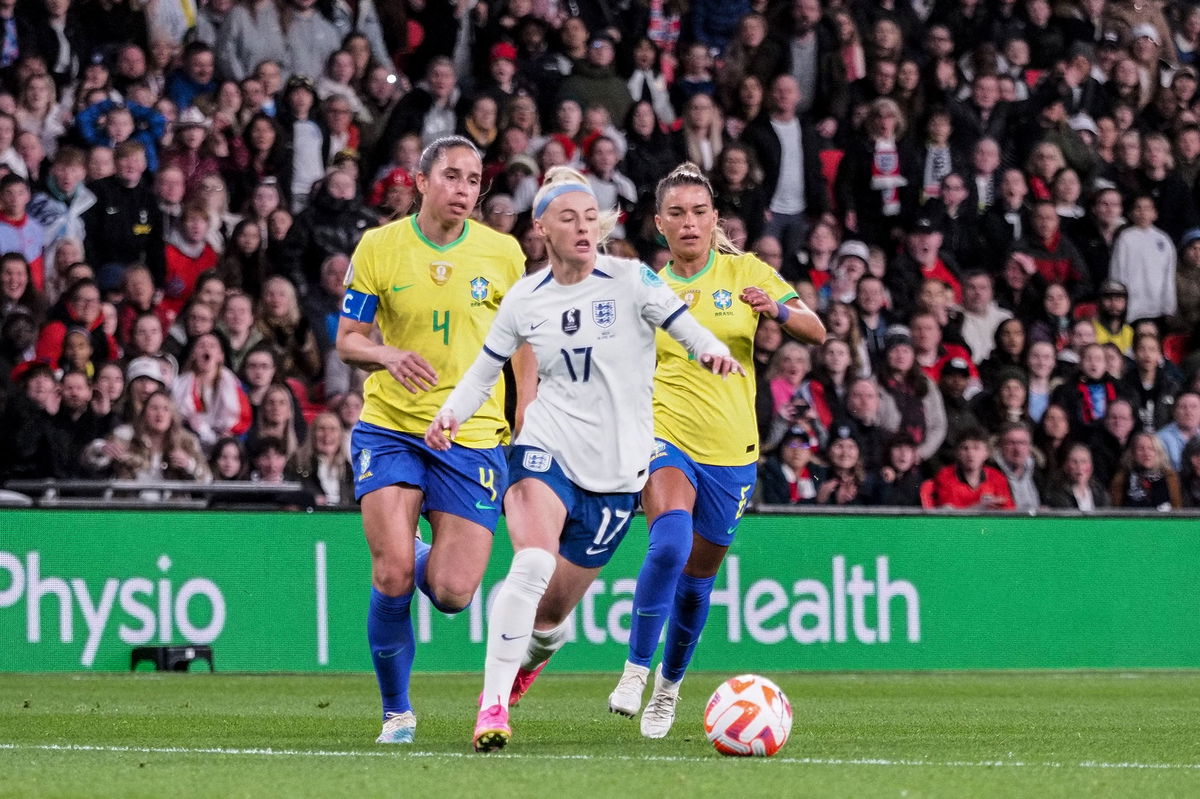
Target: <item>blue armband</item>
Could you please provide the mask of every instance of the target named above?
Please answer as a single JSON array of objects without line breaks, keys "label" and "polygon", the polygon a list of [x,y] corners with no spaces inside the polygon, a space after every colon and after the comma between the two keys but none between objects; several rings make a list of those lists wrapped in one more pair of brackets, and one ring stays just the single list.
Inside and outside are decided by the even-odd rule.
[{"label": "blue armband", "polygon": [[777,313],[776,321],[781,325],[786,323],[790,315],[790,311],[786,305],[780,301],[776,301]]},{"label": "blue armband", "polygon": [[374,322],[379,301],[378,296],[347,289],[342,302],[341,311],[342,316],[356,321],[368,323]]}]

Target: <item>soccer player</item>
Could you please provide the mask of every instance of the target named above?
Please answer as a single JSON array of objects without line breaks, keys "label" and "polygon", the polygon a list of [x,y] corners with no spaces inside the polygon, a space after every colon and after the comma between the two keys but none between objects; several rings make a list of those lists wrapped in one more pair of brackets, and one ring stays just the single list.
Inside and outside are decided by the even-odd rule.
[{"label": "soccer player", "polygon": [[[365,405],[351,438],[356,498],[361,500],[364,529],[372,560],[372,586],[367,633],[382,698],[384,724],[378,743],[412,743],[416,721],[407,691],[416,648],[409,609],[415,585],[444,613],[458,612],[470,604],[488,560],[508,471],[500,446],[508,435],[502,391],[481,398],[479,413],[459,430],[458,446],[448,452],[431,451],[423,442],[423,433],[481,346],[502,299],[524,272],[524,256],[516,240],[467,219],[479,197],[482,169],[479,152],[463,137],[445,137],[432,142],[421,155],[415,184],[423,199],[419,213],[366,232],[355,251],[348,272],[337,338],[338,353],[345,362],[372,371],[365,385]],[[414,539],[419,513],[427,514],[433,533],[433,545]],[[532,384],[519,378],[528,372],[515,360],[521,388]],[[371,339],[373,326],[380,328],[382,345]],[[519,411],[528,392],[518,389]]]},{"label": "soccer player", "polygon": [[476,751],[498,750],[509,741],[508,703],[518,669],[531,644],[552,652],[565,641],[565,620],[620,543],[646,477],[653,442],[652,397],[655,330],[661,327],[702,365],[721,377],[746,374],[724,345],[687,313],[687,308],[648,267],[636,261],[597,255],[598,243],[616,221],[611,214],[602,215],[587,179],[568,167],[552,168],[534,200],[534,224],[546,240],[551,269],[521,279],[505,299],[479,356],[447,400],[426,433],[426,443],[435,450],[452,452],[495,382],[505,361],[527,341],[537,359],[539,387],[508,459],[511,484],[503,502],[515,554],[502,588],[497,592],[490,615],[483,692],[473,740]]},{"label": "soccer player", "polygon": [[[655,447],[642,500],[649,527],[649,548],[636,585],[628,659],[621,679],[609,699],[610,711],[632,717],[638,712],[662,629],[669,618],[662,660],[656,673],[652,695],[640,722],[644,737],[664,738],[673,723],[680,685],[706,620],[714,580],[754,490],[758,453],[754,381],[720,381],[688,364],[688,354],[669,338],[658,336],[654,398]],[[656,193],[656,226],[666,239],[673,258],[660,273],[669,287],[688,304],[696,319],[718,336],[745,370],[753,370],[753,339],[761,315],[776,320],[788,334],[803,342],[820,344],[826,336],[822,323],[775,270],[751,254],[741,254],[727,241],[718,225],[711,185],[695,165],[685,163],[659,182]]]}]

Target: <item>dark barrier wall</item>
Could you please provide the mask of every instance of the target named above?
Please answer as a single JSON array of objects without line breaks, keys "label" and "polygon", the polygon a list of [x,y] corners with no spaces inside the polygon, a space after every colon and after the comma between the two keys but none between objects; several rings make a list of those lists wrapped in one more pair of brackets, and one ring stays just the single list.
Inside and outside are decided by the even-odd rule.
[{"label": "dark barrier wall", "polygon": [[[732,671],[753,669],[1172,668],[1200,666],[1200,525],[1195,519],[1136,519],[805,515],[746,517],[717,585],[712,613],[694,667]],[[0,510],[0,671],[127,670],[131,646],[162,643],[211,643],[218,669],[244,671],[369,670],[365,635],[369,566],[358,515]],[[618,670],[624,660],[634,582],[646,544],[645,520],[637,519],[624,545],[574,616],[575,641],[555,658],[555,670]],[[419,670],[481,670],[484,656],[484,613],[479,596],[471,608],[453,619],[415,603]],[[480,594],[489,597],[510,562],[511,547],[501,532]]]}]

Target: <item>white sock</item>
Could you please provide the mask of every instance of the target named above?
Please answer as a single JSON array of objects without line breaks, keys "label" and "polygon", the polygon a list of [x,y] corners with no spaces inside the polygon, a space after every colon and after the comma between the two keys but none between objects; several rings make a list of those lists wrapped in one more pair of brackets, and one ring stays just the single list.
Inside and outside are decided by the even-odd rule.
[{"label": "white sock", "polygon": [[548,550],[530,548],[516,553],[504,582],[495,598],[489,618],[482,707],[487,708],[495,704],[507,707],[513,682],[526,650],[529,646],[538,604],[546,589],[556,567],[556,556]]},{"label": "white sock", "polygon": [[544,663],[565,644],[569,630],[569,620],[565,620],[559,626],[547,631],[541,631],[534,629],[521,667],[527,671],[531,671]]}]

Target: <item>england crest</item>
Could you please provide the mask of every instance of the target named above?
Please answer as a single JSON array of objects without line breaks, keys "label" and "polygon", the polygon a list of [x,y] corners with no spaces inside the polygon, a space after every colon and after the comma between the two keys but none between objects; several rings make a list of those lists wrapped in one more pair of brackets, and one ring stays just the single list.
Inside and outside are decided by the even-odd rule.
[{"label": "england crest", "polygon": [[599,327],[604,328],[611,327],[615,321],[615,300],[592,301],[592,315],[594,323]]},{"label": "england crest", "polygon": [[732,295],[730,291],[723,289],[713,292],[714,303],[717,309],[722,310],[726,310],[730,308],[732,304]]},{"label": "england crest", "polygon": [[524,453],[522,464],[525,469],[532,472],[543,473],[549,470],[551,463],[551,457],[548,453],[537,450],[530,450]]},{"label": "england crest", "polygon": [[490,284],[488,280],[483,277],[477,277],[470,281],[471,295],[473,300],[477,302],[482,302],[487,298],[489,291]]}]

